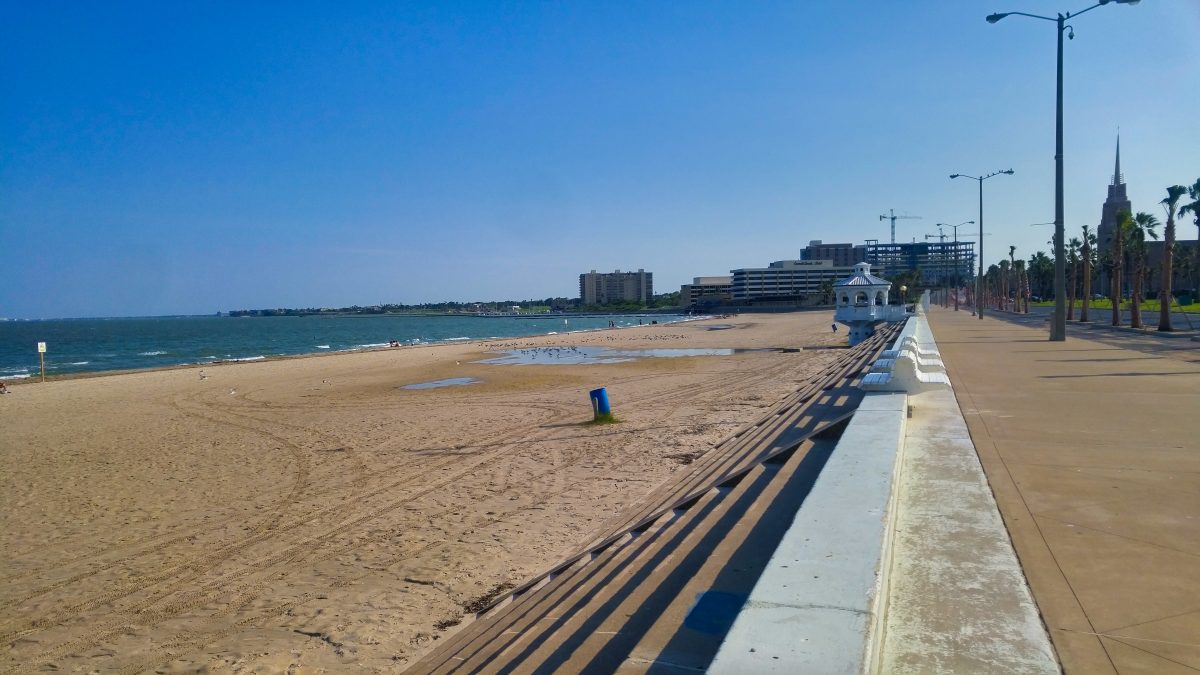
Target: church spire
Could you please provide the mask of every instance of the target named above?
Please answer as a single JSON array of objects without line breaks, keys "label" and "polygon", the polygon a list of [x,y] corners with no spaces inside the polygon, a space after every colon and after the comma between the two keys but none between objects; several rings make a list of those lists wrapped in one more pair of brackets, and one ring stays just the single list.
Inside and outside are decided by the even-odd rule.
[{"label": "church spire", "polygon": [[1124,183],[1120,167],[1120,155],[1119,134],[1118,130],[1116,148],[1116,156],[1113,180],[1112,185],[1120,185]]}]

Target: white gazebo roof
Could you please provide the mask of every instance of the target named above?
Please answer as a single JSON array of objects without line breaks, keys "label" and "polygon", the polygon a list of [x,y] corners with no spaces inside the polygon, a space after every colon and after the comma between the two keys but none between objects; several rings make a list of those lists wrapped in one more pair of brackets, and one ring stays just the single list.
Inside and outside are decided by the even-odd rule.
[{"label": "white gazebo roof", "polygon": [[855,272],[852,276],[842,279],[834,283],[834,287],[846,287],[850,286],[869,287],[877,287],[888,288],[891,286],[891,282],[885,279],[871,275],[869,270],[870,268],[869,263],[859,263],[854,266]]}]

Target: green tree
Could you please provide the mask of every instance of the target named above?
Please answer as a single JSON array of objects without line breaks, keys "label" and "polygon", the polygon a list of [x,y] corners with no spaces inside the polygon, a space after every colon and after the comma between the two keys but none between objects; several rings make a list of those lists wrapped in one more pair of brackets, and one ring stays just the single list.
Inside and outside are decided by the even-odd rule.
[{"label": "green tree", "polygon": [[1140,305],[1142,300],[1145,275],[1146,251],[1146,238],[1158,239],[1158,235],[1155,229],[1160,223],[1154,215],[1139,211],[1133,218],[1127,231],[1127,247],[1132,262],[1131,317],[1131,327],[1142,328]]},{"label": "green tree", "polygon": [[821,298],[821,303],[827,305],[834,304],[834,291],[833,282],[830,280],[825,280],[820,284],[819,291]]},{"label": "green tree", "polygon": [[993,264],[988,267],[981,286],[981,291],[984,296],[977,300],[982,305],[991,305],[999,295],[999,287],[1002,274],[999,265]]},{"label": "green tree", "polygon": [[1070,278],[1068,296],[1068,303],[1067,320],[1073,320],[1079,271],[1081,242],[1078,238],[1073,237],[1068,240],[1067,245],[1068,260],[1070,272]]},{"label": "green tree", "polygon": [[1171,331],[1170,312],[1170,307],[1173,294],[1173,262],[1176,237],[1175,224],[1175,216],[1179,199],[1189,190],[1185,187],[1180,185],[1166,187],[1167,197],[1160,202],[1164,207],[1167,215],[1166,224],[1164,230],[1164,246],[1161,273],[1159,331]]},{"label": "green tree", "polygon": [[1181,217],[1190,213],[1193,217],[1193,222],[1197,228],[1197,243],[1194,252],[1192,270],[1194,277],[1192,286],[1193,290],[1200,291],[1200,178],[1198,178],[1193,185],[1187,188],[1188,197],[1194,201],[1179,207],[1177,214]]},{"label": "green tree", "polygon": [[1016,312],[1028,313],[1029,287],[1029,276],[1026,270],[1026,261],[1022,260],[1014,260],[1014,266],[1016,281],[1016,304],[1014,308]]},{"label": "green tree", "polygon": [[1029,260],[1028,273],[1031,278],[1031,289],[1043,298],[1048,298],[1052,293],[1054,269],[1054,261],[1041,251],[1037,251]]},{"label": "green tree", "polygon": [[1000,285],[997,289],[996,297],[998,310],[1006,310],[1009,296],[1008,290],[1009,286],[1009,275],[1011,264],[1008,260],[1003,259],[998,263]]},{"label": "green tree", "polygon": [[[1013,296],[1014,304],[1013,308],[1016,312],[1020,289],[1020,276],[1016,273],[1015,254],[1016,246],[1010,245],[1009,249],[1010,269],[1014,278],[1012,286],[1014,287],[1013,292]],[[1006,297],[1008,292],[1006,287]]]},{"label": "green tree", "polygon": [[1083,271],[1083,295],[1081,308],[1080,321],[1085,322],[1089,321],[1088,311],[1092,293],[1092,279],[1095,260],[1095,252],[1094,247],[1097,241],[1095,233],[1091,232],[1089,226],[1083,225],[1082,232],[1081,259]]},{"label": "green tree", "polygon": [[1128,232],[1133,227],[1133,215],[1127,210],[1123,209],[1118,212],[1110,255],[1110,296],[1112,303],[1112,326],[1121,326],[1120,309],[1120,303],[1122,295],[1122,286],[1121,282],[1122,264],[1124,256],[1123,244]]}]

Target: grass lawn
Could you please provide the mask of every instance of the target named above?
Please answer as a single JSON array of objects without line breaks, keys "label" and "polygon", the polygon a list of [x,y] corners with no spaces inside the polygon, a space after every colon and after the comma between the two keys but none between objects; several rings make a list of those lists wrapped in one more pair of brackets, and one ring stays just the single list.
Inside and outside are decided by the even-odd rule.
[{"label": "grass lawn", "polygon": [[[1158,312],[1160,308],[1160,302],[1156,299],[1151,300],[1144,300],[1141,304],[1141,309],[1143,313],[1148,312]],[[1179,311],[1200,313],[1200,302],[1194,302],[1188,305],[1172,305],[1172,311]],[[1092,300],[1089,304],[1089,309],[1111,309],[1112,305],[1110,298]],[[1048,307],[1052,307],[1054,304],[1053,300],[1040,302],[1030,303],[1031,306]],[[1131,303],[1127,300],[1121,302],[1122,309],[1129,309]],[[1076,308],[1081,307],[1082,301],[1077,299],[1075,303]]]}]

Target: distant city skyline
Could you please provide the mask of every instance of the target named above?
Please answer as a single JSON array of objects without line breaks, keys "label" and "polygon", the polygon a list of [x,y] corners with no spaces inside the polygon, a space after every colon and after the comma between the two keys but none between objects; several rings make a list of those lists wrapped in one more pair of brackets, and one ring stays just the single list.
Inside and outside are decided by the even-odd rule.
[{"label": "distant city skyline", "polygon": [[[1054,209],[1054,26],[1045,22],[1009,20],[990,26],[983,17],[996,11],[1077,11],[1090,3],[861,2],[857,3],[443,3],[365,6],[190,4],[9,3],[0,37],[0,249],[6,275],[0,287],[0,318],[206,314],[235,309],[574,297],[585,270],[652,270],[661,293],[693,280],[798,257],[808,242],[889,241],[888,210],[917,217],[897,221],[897,242],[922,241],[942,223],[977,219],[976,185],[947,177],[1013,168],[984,187],[985,265],[1015,245],[1018,257],[1047,252]],[[1200,2],[1165,1],[1100,7],[1078,23],[1065,51],[1066,225],[1068,238],[1100,223],[1119,125],[1122,170],[1132,208],[1159,216],[1166,186],[1200,178],[1197,69]],[[1191,221],[1182,221],[1180,239],[1197,237]]]}]

